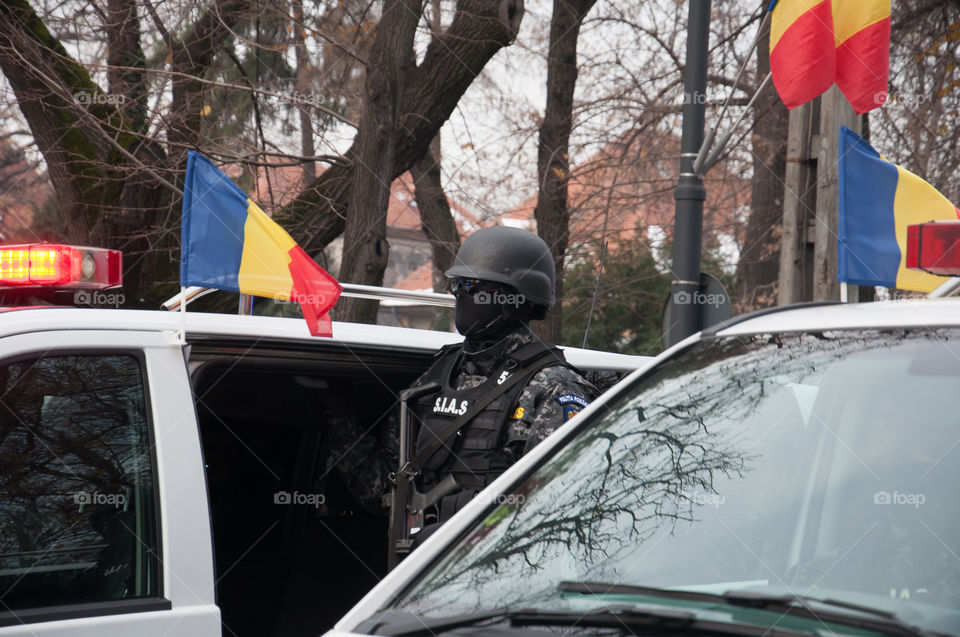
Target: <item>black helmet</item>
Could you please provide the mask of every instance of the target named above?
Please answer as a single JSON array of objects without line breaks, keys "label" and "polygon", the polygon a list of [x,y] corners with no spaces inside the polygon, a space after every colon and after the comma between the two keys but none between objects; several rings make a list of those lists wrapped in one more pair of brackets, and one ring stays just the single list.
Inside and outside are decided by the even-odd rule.
[{"label": "black helmet", "polygon": [[444,273],[448,278],[463,277],[508,284],[512,286],[530,302],[552,308],[555,302],[556,276],[554,259],[547,244],[538,236],[520,229],[501,226],[493,226],[478,230],[464,240],[456,255],[454,265]]}]

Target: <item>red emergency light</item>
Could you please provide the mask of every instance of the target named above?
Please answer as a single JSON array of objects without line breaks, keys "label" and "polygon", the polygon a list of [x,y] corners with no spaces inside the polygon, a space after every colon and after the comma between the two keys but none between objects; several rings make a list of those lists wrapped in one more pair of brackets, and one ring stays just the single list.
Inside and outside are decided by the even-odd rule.
[{"label": "red emergency light", "polygon": [[0,246],[0,287],[34,287],[74,289],[104,289],[122,285],[122,252],[114,250],[44,243]]},{"label": "red emergency light", "polygon": [[922,224],[907,226],[907,245],[906,268],[922,270],[932,274],[951,276],[960,276],[960,220],[956,221],[933,221]]}]

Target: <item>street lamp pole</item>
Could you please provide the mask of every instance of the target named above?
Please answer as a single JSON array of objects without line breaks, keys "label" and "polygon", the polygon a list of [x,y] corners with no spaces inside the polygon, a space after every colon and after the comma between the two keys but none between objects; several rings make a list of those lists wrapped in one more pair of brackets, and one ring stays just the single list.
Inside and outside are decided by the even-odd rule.
[{"label": "street lamp pole", "polygon": [[682,112],[682,128],[680,174],[675,192],[676,208],[671,292],[673,304],[672,313],[673,324],[670,328],[670,342],[677,342],[701,329],[701,310],[699,303],[702,220],[706,193],[701,176],[694,172],[693,165],[704,138],[706,94],[707,57],[709,44],[710,0],[689,0],[686,63],[684,75],[684,100]]}]

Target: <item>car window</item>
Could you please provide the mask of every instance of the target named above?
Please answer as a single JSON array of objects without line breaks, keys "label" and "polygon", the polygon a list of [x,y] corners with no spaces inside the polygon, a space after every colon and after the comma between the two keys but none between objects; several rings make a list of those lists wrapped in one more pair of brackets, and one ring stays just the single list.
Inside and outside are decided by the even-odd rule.
[{"label": "car window", "polygon": [[633,384],[509,494],[392,607],[427,617],[477,612],[498,608],[580,609],[610,601],[566,595],[558,588],[563,581],[595,582],[718,593],[739,590],[768,594],[802,594],[876,608],[930,629],[960,635],[960,512],[954,491],[960,480],[960,428],[955,414],[960,383],[960,334],[946,330],[934,332],[884,331],[752,336],[711,340],[698,344]]},{"label": "car window", "polygon": [[159,596],[154,470],[141,364],[135,357],[126,355],[62,355],[23,360],[0,365],[0,592],[4,610]]}]

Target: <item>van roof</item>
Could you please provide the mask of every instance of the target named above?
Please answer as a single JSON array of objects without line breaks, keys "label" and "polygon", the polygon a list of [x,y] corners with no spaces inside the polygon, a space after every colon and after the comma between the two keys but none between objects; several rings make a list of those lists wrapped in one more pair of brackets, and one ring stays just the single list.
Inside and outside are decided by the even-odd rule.
[{"label": "van roof", "polygon": [[[435,351],[444,345],[462,340],[460,335],[448,332],[376,325],[333,322],[333,338],[311,337],[304,319],[195,312],[189,312],[183,317],[176,311],[108,309],[38,306],[37,307],[7,308],[0,313],[0,338],[19,334],[58,330],[134,330],[179,332],[183,320],[186,324],[187,338],[205,336],[242,338],[340,343],[358,346],[382,347]],[[570,362],[580,367],[632,371],[651,358],[575,348],[564,348]]]},{"label": "van roof", "polygon": [[705,332],[722,336],[774,332],[794,332],[833,329],[916,327],[914,326],[935,327],[960,325],[960,298],[939,299],[910,299],[864,303],[810,304],[765,310],[738,317]]}]

